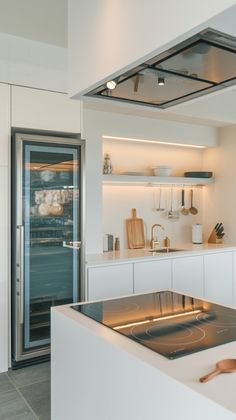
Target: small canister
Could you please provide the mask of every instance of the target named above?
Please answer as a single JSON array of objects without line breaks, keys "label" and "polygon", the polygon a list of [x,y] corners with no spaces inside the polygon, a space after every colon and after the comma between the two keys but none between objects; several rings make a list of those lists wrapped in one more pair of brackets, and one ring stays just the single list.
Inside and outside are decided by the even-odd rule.
[{"label": "small canister", "polygon": [[169,248],[170,246],[170,239],[166,236],[164,239],[164,246]]},{"label": "small canister", "polygon": [[194,224],[196,225],[192,225],[192,243],[195,244],[202,244],[203,240],[203,232],[202,225],[200,224]]},{"label": "small canister", "polygon": [[115,250],[118,251],[120,250],[120,240],[117,236],[115,239]]}]

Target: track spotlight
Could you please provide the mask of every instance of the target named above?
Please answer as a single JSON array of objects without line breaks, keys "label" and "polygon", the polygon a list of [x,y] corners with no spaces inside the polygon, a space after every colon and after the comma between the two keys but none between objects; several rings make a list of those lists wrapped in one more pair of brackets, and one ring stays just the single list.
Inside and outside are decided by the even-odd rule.
[{"label": "track spotlight", "polygon": [[112,81],[108,81],[106,84],[106,87],[111,90],[115,89],[117,85],[117,82],[114,80],[110,80]]},{"label": "track spotlight", "polygon": [[164,86],[165,84],[165,78],[163,77],[158,77],[158,85],[160,86]]}]

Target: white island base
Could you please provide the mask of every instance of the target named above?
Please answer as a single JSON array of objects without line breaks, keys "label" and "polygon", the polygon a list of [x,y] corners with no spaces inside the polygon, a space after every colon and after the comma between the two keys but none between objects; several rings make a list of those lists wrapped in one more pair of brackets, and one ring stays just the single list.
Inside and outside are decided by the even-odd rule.
[{"label": "white island base", "polygon": [[217,361],[228,358],[236,358],[236,342],[223,345],[174,360],[169,360],[160,355],[92,320],[66,306],[52,308],[52,420],[171,420],[175,419],[188,420],[197,420],[201,419],[214,420],[236,420],[236,373],[222,374],[210,382],[203,384],[199,382],[199,378],[213,369]]}]

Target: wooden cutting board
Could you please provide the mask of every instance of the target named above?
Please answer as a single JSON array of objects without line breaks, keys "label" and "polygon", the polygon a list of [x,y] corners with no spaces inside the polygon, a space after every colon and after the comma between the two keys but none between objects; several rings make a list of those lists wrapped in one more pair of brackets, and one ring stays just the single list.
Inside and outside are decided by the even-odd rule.
[{"label": "wooden cutting board", "polygon": [[136,210],[134,207],[132,210],[132,218],[126,220],[127,235],[128,241],[128,248],[131,249],[145,248],[144,226],[143,219],[139,218],[136,217]]}]

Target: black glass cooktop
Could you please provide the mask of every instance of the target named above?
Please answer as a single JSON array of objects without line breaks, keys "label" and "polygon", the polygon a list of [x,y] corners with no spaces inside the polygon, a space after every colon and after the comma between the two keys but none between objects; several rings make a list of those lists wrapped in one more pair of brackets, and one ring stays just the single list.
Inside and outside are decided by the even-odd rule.
[{"label": "black glass cooktop", "polygon": [[140,295],[134,295],[122,298],[83,304],[73,305],[72,308],[100,323],[168,358],[173,359],[236,340],[236,310],[170,291],[163,291],[159,292],[151,293]]}]

